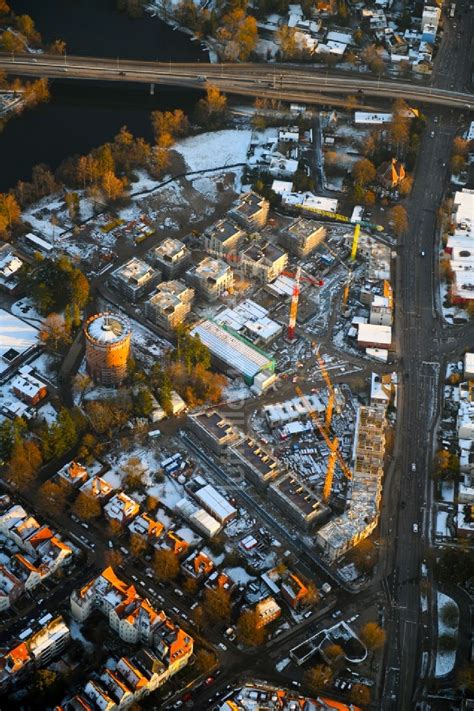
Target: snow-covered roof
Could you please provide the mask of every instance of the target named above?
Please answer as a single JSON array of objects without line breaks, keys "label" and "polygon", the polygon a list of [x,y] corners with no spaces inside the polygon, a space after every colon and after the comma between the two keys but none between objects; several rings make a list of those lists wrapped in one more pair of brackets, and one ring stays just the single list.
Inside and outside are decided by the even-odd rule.
[{"label": "snow-covered roof", "polygon": [[86,326],[87,334],[95,341],[103,344],[110,343],[108,344],[117,343],[130,333],[130,328],[126,319],[122,316],[115,313],[104,312],[92,318]]},{"label": "snow-covered roof", "polygon": [[357,111],[355,111],[354,118],[355,124],[378,124],[389,123],[392,119],[392,113],[372,113]]},{"label": "snow-covered roof", "polygon": [[293,183],[290,181],[277,180],[276,178],[273,182],[271,187],[272,191],[278,194],[288,193],[292,191],[293,187]]},{"label": "snow-covered roof", "polygon": [[392,329],[388,326],[376,325],[367,323],[367,324],[360,323],[358,327],[358,341],[364,343],[370,343],[390,346],[392,339]]},{"label": "snow-covered roof", "polygon": [[223,521],[235,515],[237,511],[212,485],[208,484],[195,492],[195,495],[202,504],[206,506],[216,515],[217,519]]},{"label": "snow-covered roof", "polygon": [[24,354],[38,343],[38,329],[13,315],[3,309],[0,309],[0,373],[6,370],[10,365],[12,361],[19,356]]}]

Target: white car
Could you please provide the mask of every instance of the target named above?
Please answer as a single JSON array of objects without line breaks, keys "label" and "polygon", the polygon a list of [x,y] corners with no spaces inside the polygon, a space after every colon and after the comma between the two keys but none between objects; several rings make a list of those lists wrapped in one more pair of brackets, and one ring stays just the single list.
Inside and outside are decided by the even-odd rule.
[{"label": "white car", "polygon": [[411,465],[411,470],[412,472],[416,472],[416,465],[417,464],[413,463]]},{"label": "white car", "polygon": [[418,524],[414,523],[412,529],[414,534],[418,533]]}]

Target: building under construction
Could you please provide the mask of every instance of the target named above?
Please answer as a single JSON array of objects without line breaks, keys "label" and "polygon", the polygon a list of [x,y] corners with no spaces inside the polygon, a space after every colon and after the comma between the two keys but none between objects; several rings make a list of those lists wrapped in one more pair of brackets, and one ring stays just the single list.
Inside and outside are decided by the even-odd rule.
[{"label": "building under construction", "polygon": [[131,330],[127,320],[121,315],[109,312],[104,312],[90,317],[87,321],[84,328],[86,343],[86,359],[88,371],[93,379],[100,384],[116,386],[121,384],[127,375],[127,363],[130,352],[131,336]]}]

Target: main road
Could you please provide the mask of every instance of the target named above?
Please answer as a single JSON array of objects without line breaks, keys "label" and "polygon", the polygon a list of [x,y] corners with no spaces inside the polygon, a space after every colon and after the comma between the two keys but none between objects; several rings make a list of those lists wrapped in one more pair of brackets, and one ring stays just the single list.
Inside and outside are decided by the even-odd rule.
[{"label": "main road", "polygon": [[383,711],[412,711],[423,695],[423,688],[433,664],[433,632],[422,617],[420,607],[420,580],[421,566],[430,545],[431,478],[429,474],[433,455],[433,436],[439,408],[439,396],[444,366],[443,327],[436,313],[433,300],[434,290],[435,261],[438,257],[435,238],[437,210],[442,201],[447,177],[447,167],[456,126],[443,117],[440,123],[429,125],[421,145],[413,191],[407,203],[410,225],[409,231],[400,244],[396,265],[397,323],[396,337],[401,357],[403,378],[399,392],[397,446],[392,469],[388,472],[384,490],[384,504],[381,526],[381,536],[385,546],[385,577],[382,581],[387,598],[387,645],[384,669],[384,684],[381,705]]},{"label": "main road", "polygon": [[0,57],[0,70],[24,76],[36,76],[52,78],[135,82],[203,89],[210,81],[226,93],[249,96],[264,96],[309,104],[327,102],[327,95],[341,95],[361,92],[366,96],[392,99],[397,98],[455,108],[468,109],[474,108],[474,96],[470,93],[437,88],[429,85],[400,82],[386,79],[366,78],[354,74],[338,75],[299,66],[243,63],[236,64],[164,63],[79,56],[38,55],[15,55],[2,53]]}]

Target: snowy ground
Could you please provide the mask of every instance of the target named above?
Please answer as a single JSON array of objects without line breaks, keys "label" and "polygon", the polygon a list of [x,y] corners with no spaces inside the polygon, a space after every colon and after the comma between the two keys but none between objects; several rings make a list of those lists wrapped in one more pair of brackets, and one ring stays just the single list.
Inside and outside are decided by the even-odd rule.
[{"label": "snowy ground", "polygon": [[202,134],[185,139],[175,146],[174,150],[184,158],[188,171],[194,171],[215,169],[238,163],[245,163],[251,137],[251,130],[224,130],[215,132]]},{"label": "snowy ground", "polygon": [[[452,671],[455,664],[456,654],[456,650],[444,652],[438,649],[436,657],[436,663],[435,676],[438,677],[444,676]],[[437,592],[438,627],[438,637],[444,634],[457,637],[458,631],[458,626],[453,629],[444,624],[441,618],[441,610],[445,604],[454,602],[454,600],[448,596],[440,592]]]}]

